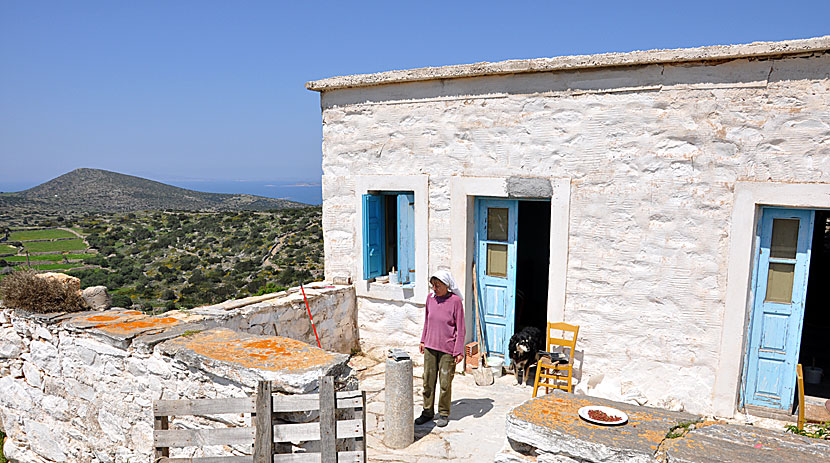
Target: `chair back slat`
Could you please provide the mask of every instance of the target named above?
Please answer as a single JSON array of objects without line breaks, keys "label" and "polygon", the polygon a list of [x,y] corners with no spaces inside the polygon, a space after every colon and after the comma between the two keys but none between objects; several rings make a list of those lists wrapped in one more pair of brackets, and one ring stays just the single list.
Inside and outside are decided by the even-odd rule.
[{"label": "chair back slat", "polygon": [[[580,326],[561,322],[548,322],[546,330],[546,350],[551,351],[553,347],[564,347],[568,348],[569,354],[569,360],[573,362],[574,353]],[[566,339],[565,337],[553,337],[552,332],[558,333],[561,332],[563,336],[569,337],[571,339]],[[572,332],[572,336],[567,335]]]}]

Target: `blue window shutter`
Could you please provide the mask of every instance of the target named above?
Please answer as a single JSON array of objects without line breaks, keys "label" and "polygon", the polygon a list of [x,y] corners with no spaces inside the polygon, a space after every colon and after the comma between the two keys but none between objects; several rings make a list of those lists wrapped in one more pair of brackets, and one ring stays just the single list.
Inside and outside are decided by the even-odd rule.
[{"label": "blue window shutter", "polygon": [[397,195],[397,206],[398,228],[397,232],[398,240],[398,269],[399,281],[403,284],[415,281],[414,222],[414,194],[409,193]]},{"label": "blue window shutter", "polygon": [[384,273],[383,268],[385,261],[384,257],[385,247],[385,236],[383,206],[383,197],[379,195],[365,194],[363,200],[363,279],[366,280],[380,276]]}]

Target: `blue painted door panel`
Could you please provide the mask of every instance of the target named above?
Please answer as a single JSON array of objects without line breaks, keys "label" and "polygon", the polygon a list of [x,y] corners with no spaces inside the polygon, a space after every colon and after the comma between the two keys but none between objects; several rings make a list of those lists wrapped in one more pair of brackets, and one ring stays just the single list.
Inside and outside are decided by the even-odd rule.
[{"label": "blue painted door panel", "polygon": [[398,276],[400,284],[404,284],[416,281],[415,274],[414,231],[414,194],[408,193],[397,195],[397,207],[398,227],[397,231],[398,241],[397,255],[398,265]]},{"label": "blue painted door panel", "polygon": [[[741,399],[744,404],[788,410],[792,407],[804,312],[810,258],[814,211],[776,208],[763,208],[757,238],[759,244],[757,252],[754,279],[754,299],[749,328],[749,339],[744,372],[744,382]],[[793,284],[789,290],[790,278]]]},{"label": "blue painted door panel", "polygon": [[476,267],[481,315],[486,346],[489,354],[504,357],[505,364],[509,364],[508,341],[514,330],[514,317],[516,277],[516,260],[518,217],[518,200],[483,199],[479,198],[476,202]]},{"label": "blue painted door panel", "polygon": [[364,194],[363,200],[363,279],[366,280],[380,276],[385,274],[385,230],[384,207],[383,196],[372,194]]}]

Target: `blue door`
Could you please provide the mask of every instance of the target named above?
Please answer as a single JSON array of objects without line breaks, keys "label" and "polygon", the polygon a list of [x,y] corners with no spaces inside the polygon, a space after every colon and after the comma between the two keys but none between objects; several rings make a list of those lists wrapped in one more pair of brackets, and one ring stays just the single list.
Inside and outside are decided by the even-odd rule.
[{"label": "blue door", "polygon": [[742,400],[746,404],[789,410],[792,406],[800,344],[810,258],[814,211],[776,208],[763,208],[760,222],[754,281],[754,305],[751,315],[748,348],[746,356]]},{"label": "blue door", "polygon": [[490,355],[504,357],[506,366],[510,360],[507,352],[509,339],[514,329],[514,317],[516,277],[516,260],[518,217],[518,200],[476,199],[476,253],[475,257],[482,325],[485,339],[484,343]]},{"label": "blue door", "polygon": [[397,229],[398,242],[397,247],[398,278],[400,284],[414,283],[416,280],[415,272],[414,233],[414,194],[397,194],[397,216],[398,220]]}]

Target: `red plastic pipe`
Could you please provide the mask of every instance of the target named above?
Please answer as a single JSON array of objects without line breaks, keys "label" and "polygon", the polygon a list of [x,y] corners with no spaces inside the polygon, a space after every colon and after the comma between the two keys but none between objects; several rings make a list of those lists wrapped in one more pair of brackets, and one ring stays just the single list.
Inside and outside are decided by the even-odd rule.
[{"label": "red plastic pipe", "polygon": [[311,322],[315,337],[317,341],[318,347],[322,348],[316,329],[310,310],[309,304],[302,284],[300,284],[300,286],[304,299],[306,305],[309,318]]}]

